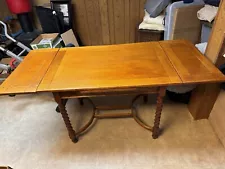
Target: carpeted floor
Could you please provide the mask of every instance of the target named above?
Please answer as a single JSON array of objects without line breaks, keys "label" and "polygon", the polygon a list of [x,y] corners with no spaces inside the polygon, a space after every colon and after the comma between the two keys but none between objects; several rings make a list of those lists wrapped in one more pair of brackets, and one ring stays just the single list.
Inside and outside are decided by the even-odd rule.
[{"label": "carpeted floor", "polygon": [[[60,114],[57,114],[54,110],[56,105],[51,96],[52,95],[44,94],[10,97],[6,96],[0,97],[0,165],[8,165],[16,169],[81,169],[151,169],[149,168],[159,169],[225,169],[225,150],[207,120],[193,121],[185,105],[181,104],[177,104],[166,101],[163,112],[162,121],[163,134],[157,139],[153,140],[150,132],[142,128],[132,119],[109,119],[99,120],[87,134],[82,136],[77,144],[72,143],[69,138]],[[87,101],[84,107],[79,106],[77,100],[70,100],[67,107],[75,128],[81,127],[87,121],[90,116],[91,108]],[[139,107],[140,116],[151,125],[153,118],[154,104],[150,99],[148,106],[141,104]],[[113,98],[103,98],[95,100],[98,104],[103,102],[112,103],[129,103],[131,97],[117,97]]]}]

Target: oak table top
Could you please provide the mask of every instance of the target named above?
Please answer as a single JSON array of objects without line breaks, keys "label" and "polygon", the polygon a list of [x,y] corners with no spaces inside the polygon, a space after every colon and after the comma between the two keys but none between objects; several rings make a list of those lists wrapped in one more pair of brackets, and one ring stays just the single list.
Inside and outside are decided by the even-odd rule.
[{"label": "oak table top", "polygon": [[149,42],[151,43],[130,44],[103,46],[86,47],[76,48],[65,48],[60,50],[50,67],[38,88],[37,91],[49,91],[72,90],[95,89],[116,88],[125,87],[123,88],[136,87],[146,87],[171,84],[179,84],[181,81],[165,53],[163,51],[159,43],[155,42]]},{"label": "oak table top", "polygon": [[209,60],[192,44],[187,41],[178,40],[176,41],[163,41],[159,42],[166,54],[170,60],[182,81],[182,82],[186,84],[189,83],[198,83],[211,82],[224,81],[224,75],[212,64],[210,60]]},{"label": "oak table top", "polygon": [[100,89],[120,89],[151,87],[188,84],[191,83],[199,83],[220,82],[225,81],[224,75],[205,57],[189,42],[181,40],[176,40],[172,41],[166,41],[126,44],[117,45],[95,46],[56,49],[38,50],[32,51],[27,55],[22,63],[18,67],[4,82],[0,87],[0,94],[13,94],[41,92],[46,91],[50,92],[61,91],[91,90]]},{"label": "oak table top", "polygon": [[0,94],[7,94],[32,93],[36,92],[37,89],[43,78],[46,73],[46,71],[52,62],[52,61],[55,57],[59,49],[51,49],[49,50],[34,50],[29,53],[25,58],[24,60],[10,75],[0,86]]}]

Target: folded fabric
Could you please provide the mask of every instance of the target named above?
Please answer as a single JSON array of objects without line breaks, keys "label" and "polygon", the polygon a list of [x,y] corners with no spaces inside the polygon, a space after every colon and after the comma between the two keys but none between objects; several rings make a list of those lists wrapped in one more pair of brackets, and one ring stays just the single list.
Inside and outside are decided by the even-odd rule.
[{"label": "folded fabric", "polygon": [[165,29],[164,25],[160,24],[148,24],[144,22],[143,22],[139,25],[139,29],[143,29],[154,30],[162,30],[160,31],[164,30],[165,30]]},{"label": "folded fabric", "polygon": [[213,6],[209,5],[205,5],[205,7],[204,7],[197,12],[197,15],[198,19],[203,20],[210,22],[212,22],[217,14],[218,8],[218,7]]},{"label": "folded fabric", "polygon": [[166,15],[162,14],[154,18],[150,17],[149,13],[145,10],[145,15],[143,21],[148,24],[164,24],[164,20],[165,16]]}]

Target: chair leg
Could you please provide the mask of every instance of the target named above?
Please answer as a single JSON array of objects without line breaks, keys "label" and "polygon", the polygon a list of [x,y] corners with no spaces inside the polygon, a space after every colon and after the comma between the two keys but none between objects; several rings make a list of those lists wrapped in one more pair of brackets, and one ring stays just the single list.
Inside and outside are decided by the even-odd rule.
[{"label": "chair leg", "polygon": [[160,131],[159,125],[160,125],[161,114],[163,106],[163,99],[165,95],[166,88],[164,87],[160,87],[159,92],[157,98],[157,102],[155,116],[153,130],[152,135],[153,139],[157,139],[159,137]]}]

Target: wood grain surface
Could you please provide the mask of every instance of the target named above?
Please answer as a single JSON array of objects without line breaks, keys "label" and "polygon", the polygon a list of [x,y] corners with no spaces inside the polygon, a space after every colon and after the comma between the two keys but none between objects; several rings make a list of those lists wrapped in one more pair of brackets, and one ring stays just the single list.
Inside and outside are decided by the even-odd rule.
[{"label": "wood grain surface", "polygon": [[60,91],[82,91],[111,90],[120,89],[124,90],[133,89],[139,89],[171,85],[193,83],[208,83],[225,81],[224,75],[189,42],[180,40],[175,41],[153,42],[113,45],[66,48],[57,49],[41,50],[32,51],[19,66],[7,79],[0,87],[0,94],[23,93],[38,92],[47,91],[51,92]]},{"label": "wood grain surface", "polygon": [[25,58],[23,61],[11,75],[4,81],[2,85],[0,85],[0,94],[10,94],[27,93],[36,92],[36,90],[41,81],[49,67],[52,61],[55,57],[59,49],[44,49],[42,50],[34,50],[29,53]]},{"label": "wood grain surface", "polygon": [[181,78],[184,84],[191,83],[197,83],[216,82],[220,82],[225,80],[225,78],[223,74],[203,55],[199,52],[197,48],[194,47],[190,42],[183,40],[178,40],[174,41],[161,41],[160,44],[169,58],[175,69]]},{"label": "wood grain surface", "polygon": [[[216,101],[220,91],[220,86],[218,85],[213,85],[213,87],[209,84],[203,84],[205,85],[198,86],[194,91],[189,104],[188,106],[189,110],[192,115],[196,120],[203,119],[209,116]],[[222,63],[221,56],[220,52],[223,44],[224,38],[225,26],[224,28],[225,16],[225,0],[221,1],[217,15],[213,24],[213,26],[208,43],[205,54],[205,56],[211,60],[211,62],[212,62],[218,66]],[[219,115],[224,116],[223,112]]]},{"label": "wood grain surface", "polygon": [[90,36],[91,40],[91,44],[88,45],[102,45],[103,43],[102,29],[101,20],[100,10],[99,1],[97,0],[85,0],[87,20],[88,22],[88,29]]},{"label": "wood grain surface", "polygon": [[[144,5],[146,0],[71,0],[73,7],[73,22],[74,30],[79,36],[83,45],[97,45],[125,43],[130,43],[135,42],[135,37],[137,26],[143,20],[144,12]],[[50,2],[49,0],[32,0],[33,5],[42,5]],[[40,28],[40,24],[38,22],[37,16],[34,14],[35,21],[38,28]],[[32,11],[35,13],[35,10]]]},{"label": "wood grain surface", "polygon": [[224,25],[225,17],[225,0],[221,1],[217,15],[213,24],[213,26],[208,43],[208,45],[206,49],[205,55],[214,63],[216,63],[221,48],[222,42],[223,44],[225,29]]},{"label": "wood grain surface", "polygon": [[81,38],[82,43],[87,45],[91,45],[92,44],[91,39],[90,30],[89,32],[90,25],[88,23],[87,13],[86,9],[86,5],[84,0],[76,0],[76,3],[74,3],[73,22],[74,20],[73,25],[75,31],[79,36],[79,38]]},{"label": "wood grain surface", "polygon": [[[115,37],[115,43],[117,44],[121,44],[125,42],[125,13],[124,8],[125,10],[125,0],[113,0],[114,9],[117,9],[115,10],[114,11],[114,21]],[[121,33],[118,33],[119,32]]]},{"label": "wood grain surface", "polygon": [[188,108],[192,116],[195,120],[204,119],[208,119],[208,118],[216,100],[220,91],[220,84],[200,84],[202,85],[198,85],[196,89],[192,92],[192,97],[189,103]]},{"label": "wood grain surface", "polygon": [[130,23],[129,21],[130,27],[129,25],[130,40],[128,41],[133,42],[135,42],[136,36],[136,31],[139,23],[142,22],[143,19],[140,19],[139,14],[140,16],[140,8],[139,4],[140,5],[139,1],[135,0],[130,0]]},{"label": "wood grain surface", "polygon": [[218,68],[224,64],[225,64],[225,34],[223,35],[224,37],[220,50],[219,54],[217,58],[216,65]]},{"label": "wood grain surface", "polygon": [[[84,89],[89,90],[111,88],[120,88],[143,87],[147,87],[172,84],[178,84],[182,83],[179,77],[158,42],[150,42],[148,43],[142,43],[130,44],[116,45],[102,46],[61,49],[60,52],[65,52],[62,59],[58,59],[59,55],[61,58],[61,53],[54,59],[59,61],[57,62],[53,61],[53,63],[50,67],[38,89],[38,91],[44,91],[79,90]],[[42,87],[43,83],[49,87]],[[58,68],[55,64],[59,65]]]},{"label": "wood grain surface", "polygon": [[115,0],[108,0],[108,7],[107,5],[108,11],[108,18],[109,26],[110,40],[110,44],[115,44],[115,31],[114,26],[115,28],[114,19],[114,11],[115,13],[114,8],[114,6],[113,1]]},{"label": "wood grain surface", "polygon": [[99,0],[99,5],[101,13],[101,18],[102,32],[103,44],[110,44],[110,36],[109,29],[108,14],[108,1],[106,0]]},{"label": "wood grain surface", "polygon": [[130,41],[130,0],[125,0],[124,12],[125,20],[125,24],[124,22],[125,26],[124,25],[125,30],[124,39],[126,41],[123,43],[129,43]]}]

